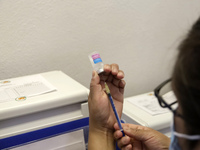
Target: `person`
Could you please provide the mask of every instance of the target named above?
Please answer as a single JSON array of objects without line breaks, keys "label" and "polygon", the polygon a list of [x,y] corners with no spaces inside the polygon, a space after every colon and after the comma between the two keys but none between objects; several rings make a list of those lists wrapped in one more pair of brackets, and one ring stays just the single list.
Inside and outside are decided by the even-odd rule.
[{"label": "person", "polygon": [[[124,73],[117,64],[105,65],[103,74],[99,75],[94,71],[92,77],[90,85],[90,93],[88,98],[89,108],[89,133],[88,150],[115,150],[115,141],[117,141],[118,146],[123,150],[164,150],[168,149],[173,150],[200,150],[200,17],[188,33],[185,39],[183,40],[178,48],[179,52],[175,64],[171,79],[168,80],[159,85],[155,90],[155,94],[161,106],[169,108],[173,114],[171,139],[159,132],[150,128],[138,125],[130,124],[122,124],[125,136],[122,136],[122,134],[117,123],[106,93],[104,91],[104,82],[106,82],[110,89],[119,117],[122,115],[123,101],[124,90],[125,88]],[[171,82],[171,87],[176,97],[177,101],[171,104],[167,103],[166,101],[159,92],[165,84]],[[177,104],[176,108],[172,107]]]}]

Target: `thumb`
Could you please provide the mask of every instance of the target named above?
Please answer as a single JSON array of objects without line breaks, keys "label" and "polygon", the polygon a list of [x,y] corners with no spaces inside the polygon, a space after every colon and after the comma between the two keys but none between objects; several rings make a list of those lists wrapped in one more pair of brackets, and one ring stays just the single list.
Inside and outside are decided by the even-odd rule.
[{"label": "thumb", "polygon": [[140,141],[144,141],[148,139],[149,139],[150,135],[149,137],[150,134],[149,133],[150,131],[145,129],[140,126],[134,126],[134,128],[130,127],[124,127],[124,133],[128,136]]},{"label": "thumb", "polygon": [[94,71],[92,73],[92,77],[91,81],[90,86],[94,86],[100,83],[100,78],[97,73],[98,72]]},{"label": "thumb", "polygon": [[97,92],[101,92],[102,88],[100,84],[100,78],[96,71],[93,71],[92,74],[92,78],[90,84],[90,94],[92,94],[93,96],[94,92],[96,93]]}]

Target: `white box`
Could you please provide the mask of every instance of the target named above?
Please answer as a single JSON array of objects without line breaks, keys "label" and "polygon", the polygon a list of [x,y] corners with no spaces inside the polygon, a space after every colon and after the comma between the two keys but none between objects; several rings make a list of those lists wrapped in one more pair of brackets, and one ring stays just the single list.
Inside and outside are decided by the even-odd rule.
[{"label": "white box", "polygon": [[170,137],[170,126],[172,117],[172,113],[168,111],[167,113],[157,114],[158,115],[153,115],[142,109],[136,105],[134,105],[134,102],[129,102],[133,99],[135,99],[143,97],[147,95],[154,97],[155,97],[153,93],[153,92],[143,94],[126,98],[125,97],[123,109],[122,120],[125,120],[126,123],[129,123],[136,124],[149,127],[155,130],[159,131],[164,134]]}]

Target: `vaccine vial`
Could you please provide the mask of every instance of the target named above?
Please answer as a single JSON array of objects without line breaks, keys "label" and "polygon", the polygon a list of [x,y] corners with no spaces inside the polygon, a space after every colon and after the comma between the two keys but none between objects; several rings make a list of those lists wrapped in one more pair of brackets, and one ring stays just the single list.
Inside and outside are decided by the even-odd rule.
[{"label": "vaccine vial", "polygon": [[92,65],[94,70],[99,74],[103,72],[104,72],[104,68],[103,70],[104,65],[101,58],[99,53],[96,51],[94,52],[93,52],[90,54],[88,56]]}]

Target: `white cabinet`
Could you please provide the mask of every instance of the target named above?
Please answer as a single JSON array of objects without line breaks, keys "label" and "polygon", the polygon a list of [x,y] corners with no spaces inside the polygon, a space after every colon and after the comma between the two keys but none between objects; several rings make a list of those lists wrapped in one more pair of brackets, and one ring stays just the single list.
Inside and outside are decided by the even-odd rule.
[{"label": "white cabinet", "polygon": [[7,149],[12,147],[16,150],[21,150],[27,146],[37,150],[37,146],[41,147],[44,150],[48,150],[50,145],[52,150],[59,150],[66,149],[66,147],[70,147],[71,150],[76,150],[78,145],[80,150],[81,150],[79,146],[85,147],[84,135],[88,125],[88,107],[87,103],[88,93],[89,90],[83,86],[79,83],[60,71],[51,71],[53,72],[42,73],[40,74],[51,84],[58,90],[37,96],[27,97],[27,99],[23,101],[12,101],[4,102],[0,103],[0,149]]}]

